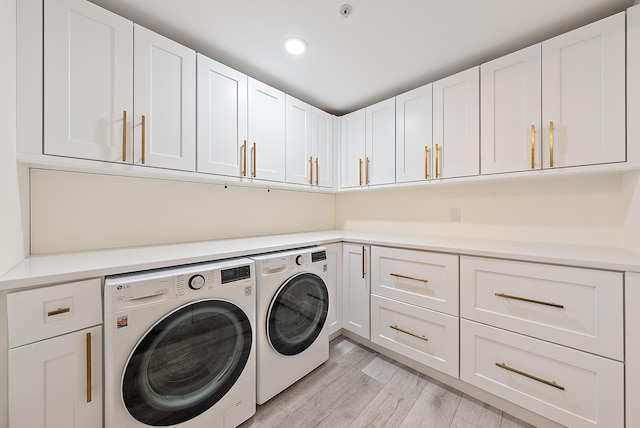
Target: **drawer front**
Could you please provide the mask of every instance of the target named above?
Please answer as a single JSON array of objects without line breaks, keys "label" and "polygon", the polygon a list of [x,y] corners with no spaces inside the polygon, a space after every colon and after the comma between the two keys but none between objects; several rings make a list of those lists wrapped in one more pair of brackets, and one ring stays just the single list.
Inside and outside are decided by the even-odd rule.
[{"label": "drawer front", "polygon": [[458,312],[458,256],[454,255],[380,247],[371,247],[371,271],[372,293],[390,298],[457,316]]},{"label": "drawer front", "polygon": [[371,341],[423,364],[457,378],[459,365],[459,353],[458,318],[376,295],[371,295]]},{"label": "drawer front", "polygon": [[624,368],[622,363],[503,330],[461,319],[460,345],[461,355],[460,376],[462,380],[564,425],[572,427],[622,427],[624,423]]},{"label": "drawer front", "polygon": [[460,311],[462,317],[619,360],[623,361],[623,273],[596,270],[462,256],[460,262]]},{"label": "drawer front", "polygon": [[7,295],[8,329],[9,348],[12,348],[103,323],[102,322],[101,287],[100,278],[12,293]]}]

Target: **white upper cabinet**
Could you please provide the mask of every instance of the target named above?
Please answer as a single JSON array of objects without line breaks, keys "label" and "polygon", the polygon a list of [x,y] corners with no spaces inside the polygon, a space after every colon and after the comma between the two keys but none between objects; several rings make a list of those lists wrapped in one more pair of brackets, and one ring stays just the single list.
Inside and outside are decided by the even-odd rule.
[{"label": "white upper cabinet", "polygon": [[640,161],[640,4],[627,9],[627,160],[636,162]]},{"label": "white upper cabinet", "polygon": [[391,98],[366,108],[366,130],[365,135],[366,145],[365,168],[365,184],[370,185],[389,184],[395,182],[395,98]]},{"label": "white upper cabinet", "polygon": [[250,162],[249,169],[250,177],[255,179],[285,182],[285,94],[280,91],[249,77],[248,82],[248,149]]},{"label": "white upper cabinet", "polygon": [[313,185],[313,166],[314,156],[312,146],[312,106],[286,94],[286,181],[290,183]]},{"label": "white upper cabinet", "polygon": [[134,29],[134,53],[135,63],[134,86],[134,97],[135,101],[133,122],[134,130],[134,148],[135,163],[158,167],[191,171],[195,171],[196,152],[196,55],[194,51],[135,24]]},{"label": "white upper cabinet", "polygon": [[479,95],[479,67],[472,68],[433,83],[433,137],[434,179],[479,175]]},{"label": "white upper cabinet", "polygon": [[365,159],[365,109],[361,109],[343,116],[340,119],[340,130],[341,162],[340,187],[345,188],[357,187],[363,185],[363,163]]},{"label": "white upper cabinet", "polygon": [[538,44],[481,65],[481,173],[485,174],[540,169],[541,165],[541,45]]},{"label": "white upper cabinet", "polygon": [[247,76],[237,71],[200,54],[197,54],[197,171],[214,174],[237,177],[247,177]]},{"label": "white upper cabinet", "polygon": [[572,166],[625,161],[625,13],[620,13],[551,39],[542,43],[542,59],[543,163],[543,168]]},{"label": "white upper cabinet", "polygon": [[391,98],[368,107],[346,115],[341,118],[341,187],[344,188],[395,183],[395,98]]},{"label": "white upper cabinet", "polygon": [[395,143],[396,151],[396,183],[427,180],[431,178],[433,173],[431,163],[433,153],[432,140],[432,83],[397,96],[396,97],[396,139]]},{"label": "white upper cabinet", "polygon": [[130,163],[191,171],[195,170],[195,52],[86,1],[80,0],[66,0],[45,3],[44,88],[44,153],[104,161]]},{"label": "white upper cabinet", "polygon": [[312,111],[312,152],[315,156],[314,163],[314,173],[313,184],[322,187],[333,187],[333,173],[334,143],[333,116],[313,106]]},{"label": "white upper cabinet", "polygon": [[133,131],[133,23],[84,0],[58,0],[44,2],[44,153],[48,154],[116,162],[133,162]]}]

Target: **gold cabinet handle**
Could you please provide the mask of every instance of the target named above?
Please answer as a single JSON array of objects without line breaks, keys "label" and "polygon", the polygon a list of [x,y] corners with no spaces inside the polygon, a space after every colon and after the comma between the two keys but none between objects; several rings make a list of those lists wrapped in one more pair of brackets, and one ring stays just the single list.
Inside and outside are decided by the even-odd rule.
[{"label": "gold cabinet handle", "polygon": [[366,247],[362,246],[362,256],[361,260],[362,268],[362,277],[364,280],[365,276],[365,248]]},{"label": "gold cabinet handle", "polygon": [[553,152],[554,140],[554,136],[553,121],[551,121],[550,124],[550,140],[549,138],[550,144],[549,143],[550,150],[550,167],[553,167]]},{"label": "gold cabinet handle", "polygon": [[144,166],[145,163],[146,153],[146,119],[145,115],[142,115],[141,122],[142,122],[141,126],[142,126],[141,138],[142,142],[141,158],[141,162]]},{"label": "gold cabinet handle", "polygon": [[531,169],[535,169],[535,125],[531,125]]},{"label": "gold cabinet handle", "polygon": [[256,169],[257,163],[257,151],[256,144],[254,141],[252,149],[252,177],[255,178],[257,173],[257,167]]},{"label": "gold cabinet handle", "polygon": [[365,184],[368,185],[369,183],[369,167],[370,161],[368,157],[366,157],[366,164],[365,171],[366,169],[365,180]]},{"label": "gold cabinet handle", "polygon": [[319,161],[318,157],[316,157],[315,162],[316,175],[315,184],[318,185],[319,185]]},{"label": "gold cabinet handle", "polygon": [[395,325],[390,325],[389,327],[392,329],[403,333],[417,338],[422,340],[426,341],[430,340],[425,336],[410,332],[399,327]]},{"label": "gold cabinet handle", "polygon": [[428,164],[429,154],[429,150],[428,146],[425,146],[424,149],[424,159],[425,175],[425,179],[429,179]]},{"label": "gold cabinet handle", "polygon": [[242,155],[243,159],[242,162],[242,171],[241,169],[242,176],[246,177],[247,173],[247,143],[245,139],[242,146]]},{"label": "gold cabinet handle", "polygon": [[404,275],[395,273],[390,273],[390,276],[407,279],[413,280],[421,282],[428,283],[428,281],[427,279],[414,277]]},{"label": "gold cabinet handle", "polygon": [[549,381],[508,366],[505,364],[496,362],[495,364],[496,366],[528,378],[542,383],[547,385],[564,391],[565,387],[556,383],[555,381]]},{"label": "gold cabinet handle", "polygon": [[436,153],[435,164],[436,178],[439,178],[439,146],[440,145],[436,144]]},{"label": "gold cabinet handle", "polygon": [[313,183],[313,158],[311,155],[309,158],[309,184],[312,185]]},{"label": "gold cabinet handle", "polygon": [[495,296],[500,297],[522,301],[537,304],[549,306],[564,309],[564,305],[554,303],[550,302],[541,301],[527,298],[500,293],[495,293]]},{"label": "gold cabinet handle", "polygon": [[123,109],[123,117],[122,138],[122,161],[126,163],[126,152],[127,152],[126,148],[127,126],[127,111]]},{"label": "gold cabinet handle", "polygon": [[359,185],[362,186],[362,166],[363,162],[361,158],[359,160]]},{"label": "gold cabinet handle", "polygon": [[47,316],[49,317],[65,313],[68,313],[72,310],[68,307],[64,308],[58,308],[57,310],[49,311],[47,312]]},{"label": "gold cabinet handle", "polygon": [[92,346],[91,341],[92,343],[91,331],[86,334],[86,402],[88,403],[92,401]]}]

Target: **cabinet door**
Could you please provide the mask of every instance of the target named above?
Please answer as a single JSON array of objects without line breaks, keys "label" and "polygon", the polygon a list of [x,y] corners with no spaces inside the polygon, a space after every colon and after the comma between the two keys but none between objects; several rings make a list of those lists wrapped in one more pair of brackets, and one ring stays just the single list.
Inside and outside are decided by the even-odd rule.
[{"label": "cabinet door", "polygon": [[343,328],[357,334],[366,339],[370,339],[370,297],[369,274],[369,247],[355,244],[343,244]]},{"label": "cabinet door", "polygon": [[543,167],[548,168],[625,161],[625,16],[624,12],[548,40],[542,43],[543,101]]},{"label": "cabinet door", "polygon": [[290,183],[313,185],[313,170],[314,154],[312,151],[312,107],[308,104],[294,98],[286,94],[286,181]]},{"label": "cabinet door", "polygon": [[134,147],[135,164],[191,171],[195,171],[195,125],[196,57],[194,51],[135,24],[134,50],[135,62],[135,114],[133,118],[135,140]]},{"label": "cabinet door", "polygon": [[249,77],[248,82],[248,129],[251,165],[250,171],[253,178],[264,180],[285,182],[285,94]]},{"label": "cabinet door", "polygon": [[538,44],[481,65],[481,173],[486,174],[541,169],[540,139],[541,135],[541,45]]},{"label": "cabinet door", "polygon": [[364,182],[363,179],[365,155],[365,108],[342,116],[340,120],[341,170],[340,179],[340,187],[346,188],[362,186]]},{"label": "cabinet door", "polygon": [[83,428],[102,428],[102,326],[98,326],[8,350],[9,381],[9,426],[13,428],[43,428],[48,427]]},{"label": "cabinet door", "polygon": [[44,153],[96,160],[131,163],[133,155],[132,143],[133,89],[133,23],[84,0],[60,0],[44,3]]},{"label": "cabinet door", "polygon": [[197,58],[197,171],[228,176],[248,176],[246,156],[247,130],[247,76],[239,72],[198,53]]},{"label": "cabinet door", "polygon": [[333,158],[334,154],[333,149],[333,116],[325,112],[314,107],[312,110],[312,150],[315,154],[314,167],[314,184],[323,187],[333,187]]},{"label": "cabinet door", "polygon": [[446,178],[475,175],[479,174],[479,67],[475,67],[433,83],[433,133],[435,178]]},{"label": "cabinet door", "polygon": [[432,170],[431,165],[432,153],[432,84],[429,84],[397,96],[396,98],[396,182],[407,182],[427,180],[431,178]]},{"label": "cabinet door", "polygon": [[366,142],[365,173],[365,184],[369,185],[388,184],[395,182],[395,97],[373,105],[366,108],[366,125],[365,138]]},{"label": "cabinet door", "polygon": [[640,4],[627,9],[627,114],[627,161],[632,162],[640,162]]},{"label": "cabinet door", "polygon": [[332,335],[342,329],[342,272],[343,274],[342,246],[341,242],[333,244],[325,245],[327,249],[328,281],[327,285],[329,294],[329,308],[326,323],[328,335]]}]

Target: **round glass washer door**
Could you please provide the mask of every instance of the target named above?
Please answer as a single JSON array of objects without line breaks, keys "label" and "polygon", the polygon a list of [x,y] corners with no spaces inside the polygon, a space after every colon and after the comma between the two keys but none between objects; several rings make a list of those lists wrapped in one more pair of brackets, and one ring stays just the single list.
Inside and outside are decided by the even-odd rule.
[{"label": "round glass washer door", "polygon": [[277,352],[283,355],[297,355],[311,346],[319,335],[325,323],[327,317],[329,300],[327,287],[321,277],[311,273],[300,273],[288,279],[278,290],[272,300],[267,316],[267,335],[272,348]]},{"label": "round glass washer door", "polygon": [[239,307],[227,301],[207,299],[189,303],[169,313],[148,330],[131,353],[122,378],[122,399],[129,413],[140,422],[152,426],[166,426],[178,424],[194,418],[212,407],[230,390],[244,370],[250,355],[252,344],[252,331],[249,319]]}]

